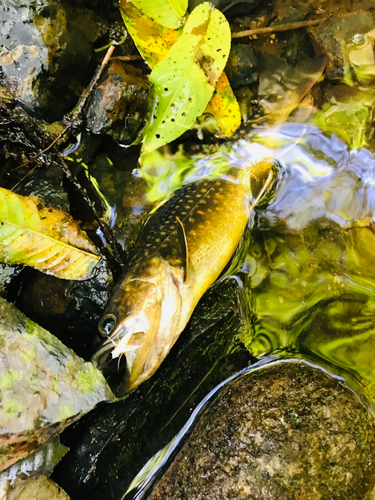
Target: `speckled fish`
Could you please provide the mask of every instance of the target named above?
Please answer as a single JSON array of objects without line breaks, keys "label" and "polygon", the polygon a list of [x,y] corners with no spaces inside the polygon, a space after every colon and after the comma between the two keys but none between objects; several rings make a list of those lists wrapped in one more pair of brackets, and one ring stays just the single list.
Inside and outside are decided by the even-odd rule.
[{"label": "speckled fish", "polygon": [[250,188],[230,177],[218,179],[203,179],[186,185],[180,189],[150,217],[134,253],[128,263],[124,277],[117,286],[100,322],[98,330],[109,336],[92,359],[100,368],[111,353],[113,358],[125,355],[127,364],[126,391],[131,391],[154,374],[187,324],[200,298],[219,276],[233,255],[248,222],[251,208],[264,194],[272,183],[274,164],[271,160],[265,160],[250,168]]}]

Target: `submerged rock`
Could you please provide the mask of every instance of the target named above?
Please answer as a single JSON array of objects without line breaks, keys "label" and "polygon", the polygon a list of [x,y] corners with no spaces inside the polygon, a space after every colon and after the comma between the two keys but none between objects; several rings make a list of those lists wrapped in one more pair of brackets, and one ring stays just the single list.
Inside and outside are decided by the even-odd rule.
[{"label": "submerged rock", "polygon": [[374,13],[364,11],[356,11],[340,16],[334,16],[320,25],[310,30],[314,43],[327,58],[327,64],[325,73],[328,78],[334,79],[351,78],[350,74],[350,64],[351,60],[350,53],[353,49],[357,50],[360,46],[364,44],[366,34],[372,30],[374,26]]},{"label": "submerged rock", "polygon": [[302,363],[287,362],[266,367],[258,371],[248,373],[227,384],[199,420],[191,436],[160,481],[155,485],[149,500],[240,498],[270,500],[346,498],[362,500],[371,498],[375,491],[375,422],[373,414],[354,393],[322,371]]},{"label": "submerged rock", "polygon": [[226,74],[233,89],[237,87],[247,85],[258,80],[257,65],[257,59],[252,48],[244,44],[238,44],[232,46],[226,68]]},{"label": "submerged rock", "polygon": [[90,410],[100,402],[112,399],[113,395],[100,372],[90,363],[86,363],[47,331],[32,322],[12,305],[0,298],[0,343],[1,347],[0,368],[0,471],[39,448],[46,440],[60,432],[71,423],[81,414]]}]

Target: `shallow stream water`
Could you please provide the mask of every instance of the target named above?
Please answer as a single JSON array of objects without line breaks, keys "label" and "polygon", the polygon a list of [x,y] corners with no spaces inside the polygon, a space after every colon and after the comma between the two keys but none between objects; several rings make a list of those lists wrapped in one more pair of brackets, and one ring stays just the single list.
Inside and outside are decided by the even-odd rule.
[{"label": "shallow stream water", "polygon": [[[234,144],[227,156],[228,165],[242,167],[264,158],[274,158],[280,165],[278,185],[268,207],[257,209],[247,239],[248,251],[237,275],[243,284],[242,300],[249,327],[237,340],[244,343],[252,355],[262,360],[249,370],[255,370],[285,359],[302,359],[326,370],[343,381],[361,395],[374,407],[375,401],[375,367],[373,361],[373,352],[375,345],[375,236],[374,232],[375,194],[375,157],[365,148],[350,151],[344,143],[335,136],[329,138],[317,129],[304,125],[288,123],[277,128],[256,130],[248,139]],[[201,409],[218,391],[221,384],[198,405],[187,424],[170,444],[154,457],[133,483],[129,490],[143,482],[145,488],[175,450]],[[209,158],[196,162],[197,167],[186,179],[209,173],[216,162]],[[143,498],[145,489],[141,486],[128,494],[127,498]]]},{"label": "shallow stream water", "polygon": [[[315,362],[342,376],[373,405],[375,401],[373,352],[375,345],[375,273],[374,269],[375,247],[374,221],[375,205],[375,158],[365,149],[349,151],[343,143],[334,137],[328,139],[320,131],[295,124],[288,124],[273,132],[272,139],[290,143],[273,151],[273,155],[281,164],[281,180],[271,204],[264,210],[258,212],[252,233],[253,243],[243,268],[250,277],[246,295],[251,297],[254,319],[254,330],[245,340],[252,354],[259,358],[273,353],[282,356],[297,355]],[[260,146],[240,143],[236,149],[241,155],[255,159],[262,154],[270,154]],[[266,131],[254,139],[266,143],[271,131]]]}]

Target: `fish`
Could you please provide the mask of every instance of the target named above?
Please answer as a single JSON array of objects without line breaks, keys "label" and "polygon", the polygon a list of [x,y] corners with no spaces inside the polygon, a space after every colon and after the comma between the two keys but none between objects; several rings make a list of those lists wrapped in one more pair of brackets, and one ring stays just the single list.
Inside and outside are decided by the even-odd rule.
[{"label": "fish", "polygon": [[269,192],[275,176],[275,161],[266,159],[253,166],[246,181],[241,182],[229,173],[223,178],[205,178],[191,182],[179,189],[151,215],[132,255],[129,259],[124,275],[115,288],[99,324],[99,331],[107,338],[93,356],[92,360],[96,366],[103,369],[109,357],[118,358],[125,356],[127,373],[124,382],[124,393],[130,392],[153,375],[166,357],[187,324],[197,304],[205,292],[218,278],[232,257],[247,226],[252,208]]}]

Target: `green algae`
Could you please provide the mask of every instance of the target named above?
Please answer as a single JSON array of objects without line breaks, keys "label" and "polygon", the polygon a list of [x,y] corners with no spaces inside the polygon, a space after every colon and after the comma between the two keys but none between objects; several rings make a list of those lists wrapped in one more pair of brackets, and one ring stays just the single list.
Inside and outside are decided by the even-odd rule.
[{"label": "green algae", "polygon": [[7,389],[13,386],[13,385],[16,381],[21,379],[23,375],[19,372],[16,372],[12,366],[9,371],[1,375],[0,376],[0,391]]},{"label": "green algae", "polygon": [[15,399],[11,400],[7,400],[3,405],[0,411],[6,419],[18,416],[26,407],[26,404],[25,404]]},{"label": "green algae", "polygon": [[72,409],[71,402],[68,402],[70,403],[60,405],[60,408],[58,416],[58,420],[62,421],[67,419],[74,415],[74,410]]},{"label": "green algae", "polygon": [[92,391],[99,385],[103,382],[103,375],[90,363],[86,363],[86,370],[80,370],[76,375],[75,379],[72,384],[76,389],[83,393],[87,393]]}]

